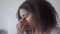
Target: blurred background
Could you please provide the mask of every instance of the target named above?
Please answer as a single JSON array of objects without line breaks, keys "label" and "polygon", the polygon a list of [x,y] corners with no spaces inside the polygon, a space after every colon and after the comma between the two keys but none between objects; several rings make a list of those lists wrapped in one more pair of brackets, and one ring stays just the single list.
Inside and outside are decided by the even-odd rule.
[{"label": "blurred background", "polygon": [[[18,21],[16,15],[18,8],[25,0],[0,0],[0,30],[1,34],[16,34],[16,25]],[[54,6],[58,14],[58,18],[59,16],[58,20],[57,20],[59,25],[57,26],[60,27],[60,0],[46,0],[49,2]]]}]

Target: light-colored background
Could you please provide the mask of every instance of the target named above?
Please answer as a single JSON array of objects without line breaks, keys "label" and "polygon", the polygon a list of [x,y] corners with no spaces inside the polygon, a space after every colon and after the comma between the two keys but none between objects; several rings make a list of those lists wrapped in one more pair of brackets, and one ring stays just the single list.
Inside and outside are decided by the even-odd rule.
[{"label": "light-colored background", "polygon": [[[19,6],[20,4],[21,6],[21,3],[25,0],[0,0],[0,32],[3,31],[1,32],[5,32],[1,34],[16,34],[16,25],[18,21],[17,20],[16,16],[17,10]],[[60,0],[48,0],[55,8],[58,13],[59,17],[60,20],[60,18]],[[59,19],[58,21],[59,25],[60,23],[59,24],[60,21]],[[58,26],[60,27],[60,25]]]}]

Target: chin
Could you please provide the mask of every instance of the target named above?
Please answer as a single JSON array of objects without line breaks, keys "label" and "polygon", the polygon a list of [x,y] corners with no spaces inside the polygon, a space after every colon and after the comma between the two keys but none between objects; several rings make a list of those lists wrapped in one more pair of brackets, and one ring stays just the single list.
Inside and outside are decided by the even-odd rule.
[{"label": "chin", "polygon": [[35,29],[31,26],[27,26],[23,29],[28,30],[30,30]]}]

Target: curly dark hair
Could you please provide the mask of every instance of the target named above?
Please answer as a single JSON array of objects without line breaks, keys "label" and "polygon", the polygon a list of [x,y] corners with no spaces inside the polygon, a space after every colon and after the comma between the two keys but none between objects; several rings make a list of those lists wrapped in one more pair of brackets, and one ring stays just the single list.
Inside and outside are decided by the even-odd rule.
[{"label": "curly dark hair", "polygon": [[21,17],[20,16],[20,12],[19,14],[20,9],[24,9],[28,10],[28,11],[33,13],[39,22],[39,25],[40,23],[43,31],[47,31],[48,26],[49,27],[54,28],[52,27],[56,27],[57,21],[56,19],[57,13],[54,8],[48,1],[44,0],[26,0],[23,4],[22,3],[20,7],[19,5],[18,14],[17,12],[18,19],[19,21]]}]

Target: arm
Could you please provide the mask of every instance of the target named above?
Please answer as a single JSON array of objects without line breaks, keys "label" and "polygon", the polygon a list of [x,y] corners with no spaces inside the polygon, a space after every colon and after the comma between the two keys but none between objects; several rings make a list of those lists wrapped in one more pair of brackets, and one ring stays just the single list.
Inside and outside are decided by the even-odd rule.
[{"label": "arm", "polygon": [[28,23],[27,22],[25,19],[21,19],[16,26],[17,32],[16,34],[23,34],[24,33],[24,29]]},{"label": "arm", "polygon": [[23,29],[21,24],[19,22],[16,26],[17,32],[16,34],[23,34]]}]

